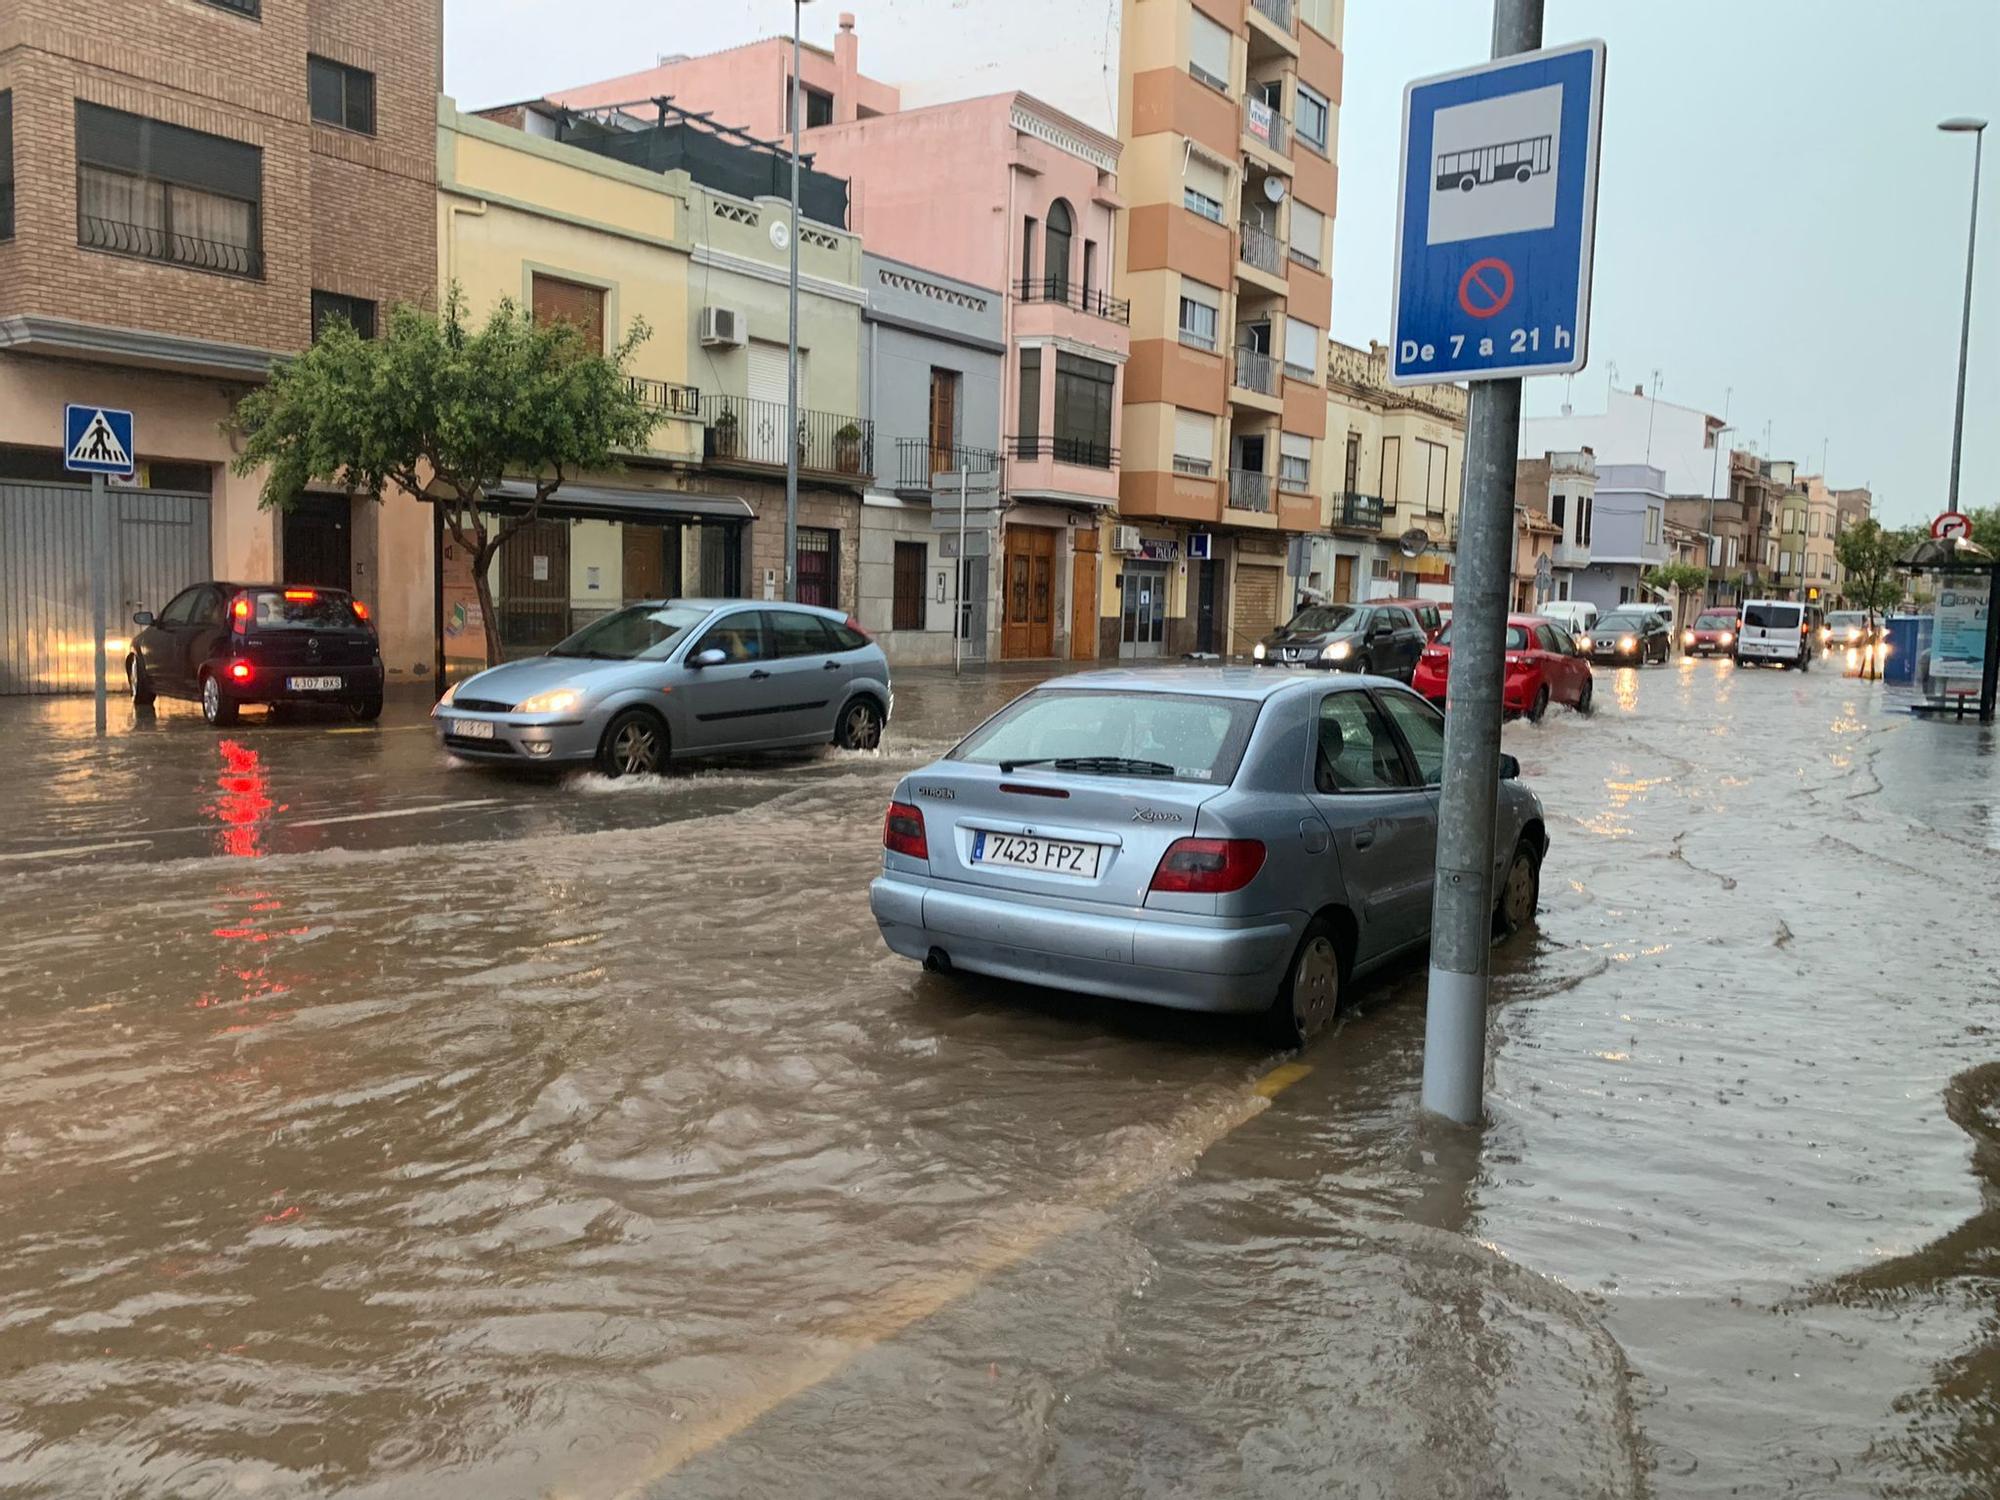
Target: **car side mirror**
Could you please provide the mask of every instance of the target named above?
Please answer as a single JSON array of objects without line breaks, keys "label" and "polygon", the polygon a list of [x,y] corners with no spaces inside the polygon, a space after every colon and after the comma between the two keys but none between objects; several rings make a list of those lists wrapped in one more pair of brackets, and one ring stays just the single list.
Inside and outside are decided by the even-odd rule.
[{"label": "car side mirror", "polygon": [[709,648],[695,654],[688,659],[687,664],[690,668],[701,669],[726,664],[728,657],[726,651],[720,648]]},{"label": "car side mirror", "polygon": [[1511,754],[1503,753],[1499,758],[1499,777],[1504,780],[1518,779],[1522,770],[1518,758]]},{"label": "car side mirror", "polygon": [[151,626],[155,620],[154,614],[150,611],[141,611],[133,613],[132,617],[133,623],[141,627]]}]

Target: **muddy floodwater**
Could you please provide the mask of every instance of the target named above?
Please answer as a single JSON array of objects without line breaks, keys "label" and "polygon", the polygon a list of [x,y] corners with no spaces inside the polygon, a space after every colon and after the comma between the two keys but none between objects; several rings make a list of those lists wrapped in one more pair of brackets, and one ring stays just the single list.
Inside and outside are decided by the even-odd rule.
[{"label": "muddy floodwater", "polygon": [[89,702],[0,700],[0,1492],[9,1496],[874,1497],[1990,1497],[2000,1490],[2000,758],[1991,730],[1910,721],[1875,683],[1684,662],[1598,675],[1596,716],[1509,726],[1505,742],[1547,804],[1553,840],[1537,927],[1496,951],[1487,1126],[1468,1132],[1421,1119],[1422,965],[1361,988],[1341,1026],[1300,1057],[1272,1053],[1233,1024],[922,972],[881,948],[865,897],[891,787],[1031,679],[904,674],[885,751],[729,763],[644,784],[495,775],[449,765],[413,708],[370,730],[305,719],[210,730],[179,705],[92,739]]}]

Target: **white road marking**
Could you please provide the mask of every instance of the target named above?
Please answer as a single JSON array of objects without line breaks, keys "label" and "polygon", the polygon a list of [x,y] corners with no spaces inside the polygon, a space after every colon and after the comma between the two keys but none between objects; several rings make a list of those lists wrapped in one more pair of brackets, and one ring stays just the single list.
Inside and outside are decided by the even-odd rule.
[{"label": "white road marking", "polygon": [[489,798],[446,802],[417,807],[335,816],[316,819],[288,821],[271,825],[274,831],[420,816],[439,812],[468,809],[500,805],[505,799]]},{"label": "white road marking", "polygon": [[77,845],[0,855],[0,863],[33,861],[66,857],[97,852],[144,847],[148,846],[154,841],[150,839],[137,839],[84,845]]}]

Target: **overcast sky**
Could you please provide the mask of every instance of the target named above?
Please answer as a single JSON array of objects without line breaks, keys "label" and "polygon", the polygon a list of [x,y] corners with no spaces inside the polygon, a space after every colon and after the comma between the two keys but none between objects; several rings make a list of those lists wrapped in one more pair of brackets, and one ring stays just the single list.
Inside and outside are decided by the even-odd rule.
[{"label": "overcast sky", "polygon": [[[1993,0],[1682,0],[1672,5],[1546,0],[1549,43],[1602,34],[1610,46],[1590,362],[1568,395],[1578,411],[1600,410],[1612,365],[1623,387],[1659,379],[1661,397],[1726,414],[1751,443],[1817,470],[1824,444],[1832,483],[1873,485],[1889,520],[1914,520],[1940,511],[1946,494],[1973,142],[1933,128],[1947,114],[2000,118],[2000,4]],[[842,9],[856,13],[863,70],[903,87],[909,103],[1021,88],[1114,131],[1119,0],[810,0],[805,36],[829,45]],[[1332,333],[1353,345],[1387,337],[1401,87],[1409,79],[1476,61],[1487,53],[1491,0],[1348,0]],[[446,89],[468,106],[531,95],[647,66],[659,53],[708,51],[788,29],[792,7],[774,0],[446,0]],[[1961,500],[1967,505],[2000,501],[2000,165],[1988,168],[1975,301]],[[1529,412],[1556,411],[1566,383],[1551,377],[1528,382]]]}]

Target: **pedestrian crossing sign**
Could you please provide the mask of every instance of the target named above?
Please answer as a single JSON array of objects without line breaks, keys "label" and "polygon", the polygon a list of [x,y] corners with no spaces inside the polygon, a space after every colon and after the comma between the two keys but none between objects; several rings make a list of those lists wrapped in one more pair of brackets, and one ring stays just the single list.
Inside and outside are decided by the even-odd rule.
[{"label": "pedestrian crossing sign", "polygon": [[65,410],[65,468],[75,472],[123,476],[134,472],[134,428],[132,412],[86,405],[69,404]]}]

